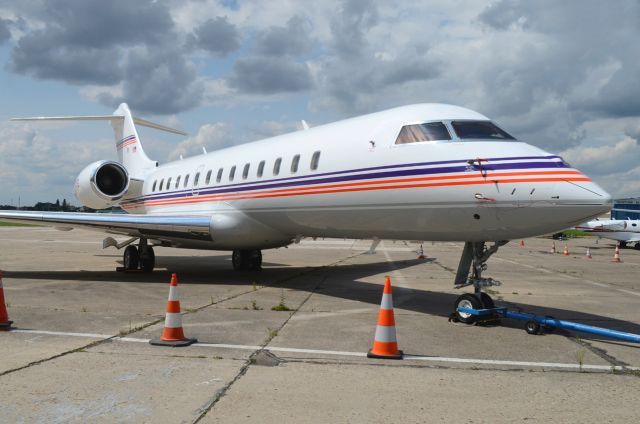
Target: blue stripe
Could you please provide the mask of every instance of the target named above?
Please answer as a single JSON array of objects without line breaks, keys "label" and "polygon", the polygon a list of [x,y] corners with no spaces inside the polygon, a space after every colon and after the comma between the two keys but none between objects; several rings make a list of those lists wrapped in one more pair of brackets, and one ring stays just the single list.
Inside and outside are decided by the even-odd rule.
[{"label": "blue stripe", "polygon": [[[368,179],[380,179],[392,177],[417,176],[450,173],[456,173],[472,171],[479,171],[480,167],[476,165],[472,167],[467,164],[449,167],[402,169],[391,171],[360,174],[326,178],[317,178],[323,176],[350,173],[365,170],[370,170],[394,168],[402,168],[421,165],[445,164],[465,162],[461,160],[432,162],[418,164],[411,164],[393,165],[359,169],[348,171],[342,171],[273,180],[226,185],[218,188],[189,189],[166,193],[149,195],[131,200],[126,204],[133,204],[148,200],[167,200],[194,196],[191,192],[196,191],[201,195],[222,194],[226,193],[302,186],[312,184],[320,184],[335,183]],[[525,162],[527,163],[483,164],[481,169],[489,171],[526,169],[557,168],[569,168],[564,162]],[[547,159],[560,158],[556,156],[539,157],[501,158],[492,158],[491,161],[506,160],[539,159]]]}]

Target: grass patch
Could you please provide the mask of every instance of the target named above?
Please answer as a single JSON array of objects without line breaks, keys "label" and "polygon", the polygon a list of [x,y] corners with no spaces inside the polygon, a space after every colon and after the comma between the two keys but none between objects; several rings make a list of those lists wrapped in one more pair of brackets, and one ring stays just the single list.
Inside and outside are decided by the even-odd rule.
[{"label": "grass patch", "polygon": [[39,225],[28,224],[15,222],[1,221],[0,222],[0,227],[36,227]]},{"label": "grass patch", "polygon": [[591,235],[591,233],[583,231],[577,230],[566,230],[562,232],[568,237],[571,238],[587,237]]}]

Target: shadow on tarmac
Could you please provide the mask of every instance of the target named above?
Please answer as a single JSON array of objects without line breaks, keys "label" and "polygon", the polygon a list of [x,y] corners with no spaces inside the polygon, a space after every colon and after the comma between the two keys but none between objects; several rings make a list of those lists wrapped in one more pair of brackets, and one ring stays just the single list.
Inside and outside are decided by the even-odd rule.
[{"label": "shadow on tarmac", "polygon": [[[235,271],[231,269],[230,256],[209,257],[197,256],[190,257],[176,256],[157,257],[156,271],[150,274],[140,272],[130,273],[111,271],[16,271],[4,270],[5,278],[22,279],[97,282],[125,283],[129,282],[157,284],[170,281],[170,273],[178,273],[180,285],[203,284],[248,285],[254,284],[272,287],[311,291],[328,296],[379,305],[384,280],[381,276],[379,283],[369,283],[361,280],[372,275],[391,273],[388,261],[359,264],[349,264],[324,267],[299,267],[266,261],[261,271]],[[395,286],[393,290],[395,308],[444,318],[448,318],[453,311],[454,302],[464,291],[449,293],[406,288]],[[497,306],[504,306],[524,312],[587,324],[636,334],[640,334],[640,324],[575,310],[561,309],[523,303],[496,301]],[[393,262],[394,268],[399,270],[432,262],[437,259],[428,258],[427,260],[402,260]],[[300,276],[320,273],[326,278],[318,285],[316,279],[302,282]],[[523,329],[524,321],[502,320],[501,326]],[[613,340],[576,332],[581,339],[617,343]],[[624,344],[639,349],[640,345]],[[566,336],[571,333],[558,333]]]}]

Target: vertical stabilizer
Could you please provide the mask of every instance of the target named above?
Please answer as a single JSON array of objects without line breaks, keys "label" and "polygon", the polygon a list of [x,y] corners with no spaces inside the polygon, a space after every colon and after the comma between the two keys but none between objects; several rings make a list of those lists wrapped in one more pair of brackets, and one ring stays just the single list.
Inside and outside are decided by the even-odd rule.
[{"label": "vertical stabilizer", "polygon": [[144,151],[140,140],[130,111],[126,103],[122,103],[114,112],[114,116],[121,116],[125,118],[111,121],[114,131],[116,143],[116,147],[119,160],[128,171],[132,178],[142,178],[151,170],[157,166],[157,162],[149,159]]}]

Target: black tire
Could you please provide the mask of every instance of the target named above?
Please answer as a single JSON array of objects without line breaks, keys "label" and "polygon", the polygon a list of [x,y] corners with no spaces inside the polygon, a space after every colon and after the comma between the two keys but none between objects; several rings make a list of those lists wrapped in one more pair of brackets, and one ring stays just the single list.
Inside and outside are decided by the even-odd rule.
[{"label": "black tire", "polygon": [[243,255],[241,250],[234,250],[232,253],[232,264],[234,271],[239,271],[243,269],[244,269],[243,265]]},{"label": "black tire", "polygon": [[262,254],[260,250],[252,250],[251,252],[250,250],[249,261],[249,267],[251,270],[258,271],[262,269]]},{"label": "black tire", "polygon": [[125,249],[123,256],[123,265],[126,270],[133,270],[138,269],[139,263],[139,253],[137,247],[132,245],[128,245]]},{"label": "black tire", "polygon": [[457,308],[462,307],[477,309],[482,309],[482,304],[479,298],[473,294],[465,293],[457,298],[454,304],[454,308],[457,319],[461,322],[467,324],[474,324],[477,320],[477,316],[469,314],[459,312]]},{"label": "black tire", "polygon": [[636,250],[640,250],[640,242],[636,242],[634,246],[635,251]]},{"label": "black tire", "polygon": [[622,250],[622,248],[626,248],[627,246],[627,242],[623,241],[621,241],[619,242],[619,246]]},{"label": "black tire", "polygon": [[146,250],[145,254],[141,256],[140,260],[141,264],[141,269],[146,273],[151,273],[155,266],[155,255],[153,247],[149,246]]},{"label": "black tire", "polygon": [[540,331],[541,327],[536,321],[530,320],[525,323],[525,327],[524,327],[526,332],[531,335],[536,335],[540,334]]},{"label": "black tire", "polygon": [[480,299],[484,309],[491,309],[495,308],[495,305],[493,299],[487,294],[481,291],[480,295]]}]

